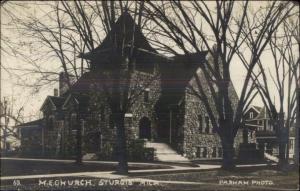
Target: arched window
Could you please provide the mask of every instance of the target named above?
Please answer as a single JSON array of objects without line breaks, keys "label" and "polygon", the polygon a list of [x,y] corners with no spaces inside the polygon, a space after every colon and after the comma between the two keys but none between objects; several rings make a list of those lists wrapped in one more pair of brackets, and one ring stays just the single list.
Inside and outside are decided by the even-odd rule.
[{"label": "arched window", "polygon": [[198,115],[198,125],[199,133],[202,133],[203,131],[203,120],[202,115]]},{"label": "arched window", "polygon": [[205,133],[209,133],[210,131],[209,132],[210,124],[209,126],[210,121],[209,123],[209,118],[207,115],[205,118],[206,127],[205,129]]},{"label": "arched window", "polygon": [[202,150],[202,154],[203,158],[207,158],[207,147],[203,147]]},{"label": "arched window", "polygon": [[196,157],[199,158],[207,158],[207,153],[208,155],[207,151],[207,147],[197,147],[196,153]]},{"label": "arched window", "polygon": [[212,157],[215,158],[216,158],[217,154],[217,148],[215,147],[213,147]]},{"label": "arched window", "polygon": [[149,102],[149,89],[146,89],[144,92],[144,101],[145,103]]},{"label": "arched window", "polygon": [[224,157],[222,156],[223,154],[222,147],[219,147],[218,150],[218,157]]}]

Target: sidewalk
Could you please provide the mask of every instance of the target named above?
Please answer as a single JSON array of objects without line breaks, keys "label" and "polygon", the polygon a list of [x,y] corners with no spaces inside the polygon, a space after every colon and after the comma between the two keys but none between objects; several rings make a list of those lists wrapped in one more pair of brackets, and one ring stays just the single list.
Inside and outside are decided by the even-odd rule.
[{"label": "sidewalk", "polygon": [[[114,171],[89,172],[62,173],[49,174],[29,175],[13,176],[9,176],[1,177],[1,180],[25,179],[45,178],[64,177],[76,177],[80,176],[81,177],[104,178],[110,179],[121,178],[125,178],[130,176],[151,174],[171,173],[186,172],[203,170],[214,169],[220,168],[220,165],[209,165],[205,164],[195,167],[191,167],[189,163],[184,162],[180,163],[152,162],[154,163],[148,162],[149,163],[139,162],[128,162],[128,165],[131,166],[145,165],[149,166],[154,165],[159,165],[168,167],[170,168],[163,169],[129,170],[129,175],[127,176],[120,175],[114,174]],[[14,158],[4,157],[0,159],[10,160],[33,161],[53,162],[66,163],[74,163],[74,160],[69,160],[47,159],[43,159],[21,158]],[[111,164],[118,164],[114,161],[82,161],[85,163]]]},{"label": "sidewalk", "polygon": [[[43,159],[29,158],[25,158],[7,157],[1,157],[1,159],[10,160],[14,160],[29,161],[33,161],[50,162],[55,162],[70,163],[74,163],[75,161],[76,160],[62,159]],[[170,166],[163,163],[159,163],[145,162],[128,162],[128,164],[139,165],[157,165],[157,164],[161,165]],[[94,163],[111,164],[116,164],[119,162],[115,161],[97,161],[87,160],[83,160],[84,163]]]},{"label": "sidewalk", "polygon": [[[212,170],[217,169],[221,167],[221,165],[217,165],[201,164],[197,167],[183,167],[180,163],[177,165],[173,163],[171,165],[156,163],[129,162],[129,165],[157,165],[157,164],[161,165],[170,166],[170,168],[164,169],[159,169],[137,170],[129,170],[129,175],[120,175],[114,174],[114,171],[89,172],[68,173],[50,174],[31,175],[17,176],[11,176],[1,177],[1,180],[25,179],[45,178],[66,177],[84,177],[97,178],[114,179],[129,178],[133,176],[137,176],[153,174],[179,173],[198,171]],[[67,160],[45,159],[35,159],[15,158],[4,158],[2,159],[23,160],[43,161],[56,162],[73,163],[73,160]],[[84,161],[84,163],[96,163],[111,164],[115,164],[118,162],[110,161]],[[253,164],[249,165],[237,165],[237,167],[251,167],[266,166],[269,164]]]},{"label": "sidewalk", "polygon": [[156,173],[158,174],[165,173],[179,173],[203,170],[207,170],[216,169],[220,168],[220,165],[202,165],[199,167],[190,167],[172,166],[171,168],[167,169],[160,169],[140,170],[129,170],[129,174],[127,175],[120,175],[114,174],[114,171],[91,172],[66,173],[52,174],[31,175],[17,176],[11,176],[1,177],[1,180],[5,180],[24,179],[47,178],[64,177],[80,177],[101,178],[113,179],[122,178],[127,178],[131,176],[144,175]]}]

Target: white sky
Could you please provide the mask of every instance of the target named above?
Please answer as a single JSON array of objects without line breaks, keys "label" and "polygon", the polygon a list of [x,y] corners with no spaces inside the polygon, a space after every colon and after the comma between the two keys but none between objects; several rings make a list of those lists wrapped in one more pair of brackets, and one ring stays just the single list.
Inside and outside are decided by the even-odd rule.
[{"label": "white sky", "polygon": [[[1,81],[2,85],[2,90],[1,94],[2,98],[5,97],[10,100],[14,100],[14,110],[15,110],[23,106],[24,110],[25,121],[29,121],[40,117],[41,115],[39,111],[40,108],[47,95],[53,95],[53,88],[58,88],[58,84],[53,85],[44,87],[40,92],[32,94],[32,89],[30,89],[16,85],[19,79],[16,75],[10,75],[7,71],[2,69]],[[237,58],[234,58],[232,62],[230,70],[231,74],[232,81],[236,90],[239,96],[242,87],[245,75],[245,71],[244,67]],[[20,59],[13,56],[10,56],[2,52],[1,53],[1,64],[5,67],[21,68],[28,63],[26,63]],[[32,6],[31,2],[26,2],[27,8],[25,9],[17,6],[11,7],[22,14],[26,14],[27,10],[33,12],[38,15],[44,14],[36,10],[34,6]],[[269,68],[274,71],[273,64],[272,56],[266,51],[262,56],[262,60],[266,68]],[[9,34],[10,38],[14,38],[18,36],[18,34],[10,34],[11,30],[6,29],[2,24],[1,29],[1,34]],[[55,67],[59,66],[58,61],[54,59],[43,64],[48,67]],[[3,24],[9,21],[9,19],[3,10],[1,10],[1,23]],[[253,105],[263,105],[259,97],[253,101]],[[258,2],[252,4],[254,10],[256,9],[264,3]],[[35,80],[33,76],[26,76],[27,80]],[[16,72],[20,76],[24,74],[24,72]],[[278,102],[279,97],[275,97],[275,101]],[[271,89],[275,88],[274,84]]]}]

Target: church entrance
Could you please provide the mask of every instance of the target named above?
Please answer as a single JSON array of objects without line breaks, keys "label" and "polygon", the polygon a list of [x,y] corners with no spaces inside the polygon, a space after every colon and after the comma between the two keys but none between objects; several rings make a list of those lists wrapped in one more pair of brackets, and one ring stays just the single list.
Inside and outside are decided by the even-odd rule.
[{"label": "church entrance", "polygon": [[151,139],[151,121],[146,117],[144,117],[140,120],[139,125],[139,138],[144,139]]}]

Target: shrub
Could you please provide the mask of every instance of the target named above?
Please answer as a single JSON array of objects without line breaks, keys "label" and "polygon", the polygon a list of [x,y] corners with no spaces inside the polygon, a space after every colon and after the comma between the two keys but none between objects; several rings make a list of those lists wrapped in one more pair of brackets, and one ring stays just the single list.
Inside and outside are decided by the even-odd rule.
[{"label": "shrub", "polygon": [[115,150],[115,145],[111,143],[105,143],[102,148],[100,152],[97,153],[98,159],[101,160],[112,160],[116,158],[115,155],[116,155],[115,152],[116,148]]},{"label": "shrub", "polygon": [[153,161],[154,159],[154,150],[156,149],[152,148],[144,148],[145,152],[144,153],[144,160],[147,161]]},{"label": "shrub", "polygon": [[132,140],[128,142],[127,155],[128,153],[128,160],[133,161],[153,161],[154,159],[154,149],[150,148],[145,148],[145,140],[141,139],[136,139],[138,140]]}]

